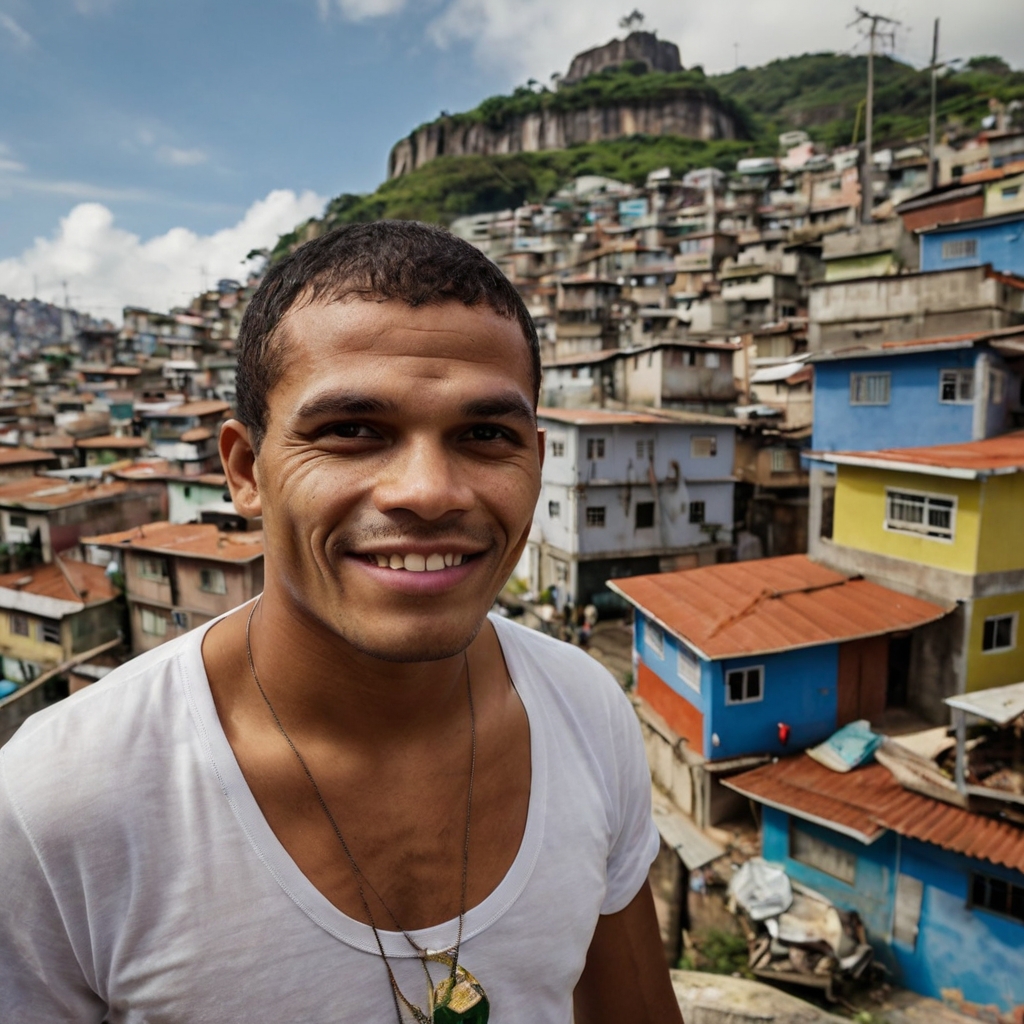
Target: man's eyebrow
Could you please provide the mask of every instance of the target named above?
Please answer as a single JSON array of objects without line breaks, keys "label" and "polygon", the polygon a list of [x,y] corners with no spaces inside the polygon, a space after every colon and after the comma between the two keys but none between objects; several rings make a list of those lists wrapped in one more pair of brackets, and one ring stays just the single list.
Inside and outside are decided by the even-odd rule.
[{"label": "man's eyebrow", "polygon": [[353,416],[386,414],[396,411],[394,403],[380,398],[356,392],[331,392],[312,396],[294,412],[297,419],[315,419],[324,416]]},{"label": "man's eyebrow", "polygon": [[508,392],[497,395],[490,396],[469,402],[463,405],[461,409],[463,415],[470,418],[479,418],[490,419],[501,418],[510,416],[525,420],[531,424],[535,423],[535,413],[532,405],[522,396],[516,392]]}]

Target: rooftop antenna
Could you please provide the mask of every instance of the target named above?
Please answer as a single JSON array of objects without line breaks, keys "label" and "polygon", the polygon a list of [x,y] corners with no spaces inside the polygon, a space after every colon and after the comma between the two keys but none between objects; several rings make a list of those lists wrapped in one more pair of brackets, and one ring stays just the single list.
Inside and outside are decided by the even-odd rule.
[{"label": "rooftop antenna", "polygon": [[[901,23],[893,19],[877,14],[872,14],[859,7],[855,7],[857,17],[848,27],[869,23],[867,30],[869,42],[867,96],[865,110],[865,171],[862,183],[862,223],[871,223],[873,206],[873,105],[874,83],[874,62],[876,39],[881,38],[889,42],[891,47],[895,47],[895,27]],[[888,29],[879,29],[880,24],[893,26]]]}]

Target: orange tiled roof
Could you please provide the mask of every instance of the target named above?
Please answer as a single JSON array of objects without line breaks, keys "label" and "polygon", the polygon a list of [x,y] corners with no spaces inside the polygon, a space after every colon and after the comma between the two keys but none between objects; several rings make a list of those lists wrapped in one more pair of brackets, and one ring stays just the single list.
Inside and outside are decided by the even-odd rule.
[{"label": "orange tiled roof", "polygon": [[887,830],[967,856],[1024,872],[1024,829],[1009,822],[965,810],[903,788],[881,764],[873,764],[845,773],[833,772],[803,753],[724,780],[726,786],[757,801],[833,828],[868,844]]},{"label": "orange tiled roof", "polygon": [[54,461],[56,456],[51,452],[34,448],[4,446],[0,444],[0,467]]},{"label": "orange tiled roof", "polygon": [[81,538],[81,543],[123,548],[169,555],[178,555],[227,562],[248,562],[263,555],[263,537],[261,531],[236,532],[219,530],[215,524],[175,524],[167,522],[158,522],[114,533]]},{"label": "orange tiled roof", "polygon": [[905,595],[858,577],[850,577],[817,564],[802,554],[723,564],[609,581],[609,587],[711,659],[771,653],[880,635],[919,626],[945,616],[949,609]]},{"label": "orange tiled roof", "polygon": [[115,482],[106,483],[74,482],[54,477],[39,476],[0,485],[0,506],[56,508],[113,497],[127,492],[128,484]]},{"label": "orange tiled roof", "polygon": [[89,605],[113,599],[118,593],[102,567],[70,559],[60,559],[60,564],[50,563],[32,568],[0,575],[0,588],[15,590],[40,596]]}]

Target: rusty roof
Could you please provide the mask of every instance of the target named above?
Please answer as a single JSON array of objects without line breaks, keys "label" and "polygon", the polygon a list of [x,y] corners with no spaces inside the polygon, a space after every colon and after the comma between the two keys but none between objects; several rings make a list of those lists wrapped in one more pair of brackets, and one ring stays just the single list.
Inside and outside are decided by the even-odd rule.
[{"label": "rusty roof", "polygon": [[1024,872],[1024,829],[1013,824],[963,809],[903,788],[882,764],[872,764],[847,773],[833,772],[803,753],[723,780],[729,788],[767,805],[821,824],[869,844],[888,830],[960,854]]},{"label": "rusty roof", "polygon": [[104,435],[95,437],[83,438],[76,441],[77,447],[87,449],[106,449],[110,448],[133,449],[145,448],[148,442],[142,437],[126,436]]},{"label": "rusty roof", "polygon": [[1024,430],[978,441],[946,445],[853,452],[808,452],[809,457],[834,464],[861,466],[968,479],[975,479],[995,475],[1013,474],[1024,471]]},{"label": "rusty roof", "polygon": [[941,618],[950,609],[905,595],[860,578],[839,573],[813,562],[804,554],[730,563],[608,581],[610,588],[711,660],[777,652],[876,636],[913,628]]},{"label": "rusty roof", "polygon": [[149,418],[156,418],[163,419],[210,416],[227,412],[231,407],[229,403],[221,400],[200,400],[179,404],[159,411],[151,410],[142,410],[142,416]]},{"label": "rusty roof", "polygon": [[0,467],[53,461],[57,458],[52,452],[33,448],[5,446],[0,445]]},{"label": "rusty roof", "polygon": [[82,538],[81,543],[109,547],[128,548],[167,555],[175,555],[227,562],[249,562],[263,555],[263,536],[261,531],[221,531],[216,525],[199,523],[177,524],[166,522],[157,522],[118,532]]},{"label": "rusty roof", "polygon": [[75,482],[49,476],[38,476],[0,485],[0,506],[44,510],[110,498],[128,493],[128,484],[122,483]]},{"label": "rusty roof", "polygon": [[651,412],[626,410],[620,411],[613,411],[598,409],[570,409],[547,407],[542,407],[537,410],[538,418],[550,419],[578,426],[603,426],[653,424],[667,424],[674,422],[668,417]]},{"label": "rusty roof", "polygon": [[89,605],[110,600],[116,597],[118,593],[102,567],[75,560],[58,558],[55,562],[0,575],[0,588]]}]

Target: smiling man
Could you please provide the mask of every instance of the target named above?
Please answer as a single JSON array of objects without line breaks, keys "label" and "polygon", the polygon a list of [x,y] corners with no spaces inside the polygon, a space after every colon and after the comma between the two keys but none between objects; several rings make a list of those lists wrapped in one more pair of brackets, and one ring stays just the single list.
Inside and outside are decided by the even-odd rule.
[{"label": "smiling man", "polygon": [[669,1024],[681,1021],[665,965],[646,874],[659,844],[651,819],[649,780],[637,722],[615,681],[583,652],[487,614],[524,548],[540,486],[543,441],[534,416],[540,374],[537,332],[517,292],[479,251],[439,229],[404,222],[349,227],[307,244],[271,270],[247,309],[239,340],[238,417],[222,427],[221,452],[235,504],[246,516],[263,516],[266,588],[259,599],[132,662],[86,691],[32,718],[0,753],[0,1019],[22,1022],[365,1022],[428,1021],[509,1024]]}]

